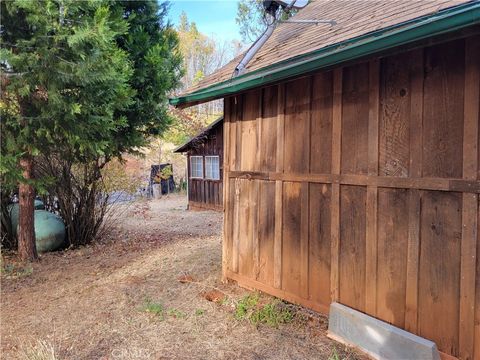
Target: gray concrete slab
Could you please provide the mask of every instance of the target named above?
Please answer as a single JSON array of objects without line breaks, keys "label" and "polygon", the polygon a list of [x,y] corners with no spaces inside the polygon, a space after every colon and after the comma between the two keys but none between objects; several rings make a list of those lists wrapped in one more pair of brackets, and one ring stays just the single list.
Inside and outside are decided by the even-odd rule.
[{"label": "gray concrete slab", "polygon": [[435,343],[384,322],[341,304],[337,303],[332,303],[330,307],[328,336],[343,343],[353,346],[363,351],[376,359],[405,360],[440,360],[440,356]]}]

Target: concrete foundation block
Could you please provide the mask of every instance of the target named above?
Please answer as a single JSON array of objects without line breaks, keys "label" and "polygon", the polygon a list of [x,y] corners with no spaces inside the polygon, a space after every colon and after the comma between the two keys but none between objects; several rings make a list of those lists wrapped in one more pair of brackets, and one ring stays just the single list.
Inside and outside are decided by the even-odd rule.
[{"label": "concrete foundation block", "polygon": [[379,320],[341,304],[337,303],[332,303],[330,307],[328,336],[333,339],[346,344],[356,347],[376,359],[407,360],[440,360],[440,356],[435,343]]}]

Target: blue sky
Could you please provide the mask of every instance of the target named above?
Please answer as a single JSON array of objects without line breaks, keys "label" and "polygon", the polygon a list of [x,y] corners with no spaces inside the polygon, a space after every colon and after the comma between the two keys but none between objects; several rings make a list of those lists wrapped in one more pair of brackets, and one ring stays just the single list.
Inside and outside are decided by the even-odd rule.
[{"label": "blue sky", "polygon": [[173,24],[177,25],[182,11],[185,11],[189,20],[195,22],[200,32],[209,36],[213,36],[220,40],[231,40],[236,39],[240,40],[239,30],[235,20],[237,5],[238,0],[170,0],[171,6],[169,12],[169,18]]}]

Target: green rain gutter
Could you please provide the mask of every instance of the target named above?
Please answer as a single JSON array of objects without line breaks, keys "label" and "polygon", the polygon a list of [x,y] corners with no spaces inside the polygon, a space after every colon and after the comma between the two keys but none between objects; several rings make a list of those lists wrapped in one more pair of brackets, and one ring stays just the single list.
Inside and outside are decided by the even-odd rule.
[{"label": "green rain gutter", "polygon": [[170,104],[176,106],[186,106],[223,97],[297,76],[316,70],[352,60],[437,35],[456,30],[480,23],[480,1],[475,1],[454,7],[376,31],[305,54],[294,57],[242,75],[207,87],[186,95],[170,99]]}]

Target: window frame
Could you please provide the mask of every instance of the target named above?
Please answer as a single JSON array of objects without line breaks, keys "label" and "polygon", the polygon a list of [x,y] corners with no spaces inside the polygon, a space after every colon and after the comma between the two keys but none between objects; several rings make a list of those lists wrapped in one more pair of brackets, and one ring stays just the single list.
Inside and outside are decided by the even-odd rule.
[{"label": "window frame", "polygon": [[[221,175],[220,156],[218,155],[206,155],[205,158],[205,168],[204,177],[206,180],[219,181],[221,180]],[[219,161],[217,163],[218,165],[218,178],[208,177],[207,174],[207,158],[215,158]],[[213,170],[213,166],[212,169],[212,174],[214,173]]]},{"label": "window frame", "polygon": [[[205,174],[204,167],[204,157],[200,155],[191,155],[190,158],[190,178],[193,179],[204,179]],[[192,159],[195,158],[200,159],[201,169],[201,176],[193,176],[193,164]]]}]

